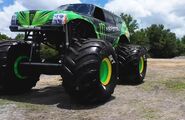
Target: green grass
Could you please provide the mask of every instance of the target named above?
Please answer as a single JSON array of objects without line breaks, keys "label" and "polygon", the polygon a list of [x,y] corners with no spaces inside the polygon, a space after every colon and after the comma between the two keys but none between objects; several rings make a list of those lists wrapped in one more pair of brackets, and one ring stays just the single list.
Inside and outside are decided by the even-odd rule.
[{"label": "green grass", "polygon": [[146,81],[143,85],[142,83],[141,88],[145,91],[153,91],[153,89],[157,86],[164,86],[165,82],[166,81],[163,80],[159,81]]},{"label": "green grass", "polygon": [[163,88],[164,88],[174,91],[184,91],[185,89],[185,81],[181,81],[185,79],[180,78],[182,79],[180,79],[178,78],[176,79],[161,80],[157,81],[146,81],[143,85],[142,83],[141,88],[145,91],[152,91],[155,87],[156,86]]},{"label": "green grass", "polygon": [[16,103],[17,107],[21,109],[24,109],[32,111],[43,111],[48,108],[47,107],[46,105],[38,105],[29,103],[25,103],[20,102]]},{"label": "green grass", "polygon": [[182,91],[185,90],[185,82],[179,81],[167,81],[165,84],[166,87],[172,90],[178,91]]},{"label": "green grass", "polygon": [[0,99],[0,106],[8,104],[12,103],[11,102],[7,100]]},{"label": "green grass", "polygon": [[[14,104],[18,107],[16,108],[23,109],[24,109],[32,111],[44,111],[42,110],[47,109],[47,106],[45,105],[32,104],[32,103],[21,102],[11,101],[13,100],[1,99],[0,97],[0,106],[11,104]],[[18,99],[17,97],[16,99]]]},{"label": "green grass", "polygon": [[155,119],[159,118],[158,117],[156,114],[157,111],[154,110],[150,108],[145,109],[147,108],[145,108],[143,111],[143,115],[144,113],[143,118],[144,118],[148,120]]}]

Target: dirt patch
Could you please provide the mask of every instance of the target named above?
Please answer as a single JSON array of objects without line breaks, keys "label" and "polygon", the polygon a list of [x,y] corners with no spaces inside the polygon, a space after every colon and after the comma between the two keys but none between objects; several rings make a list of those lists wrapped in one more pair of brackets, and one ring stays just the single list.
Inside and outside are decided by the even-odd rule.
[{"label": "dirt patch", "polygon": [[148,66],[147,75],[144,83],[140,85],[135,86],[129,85],[117,85],[116,89],[110,101],[104,104],[98,105],[90,105],[86,106],[75,103],[65,92],[61,85],[62,81],[60,76],[41,76],[41,79],[35,88],[30,93],[22,95],[12,96],[0,96],[0,120],[28,120],[26,119],[41,120],[43,119],[48,120],[52,119],[59,120],[61,119],[70,120],[76,119],[81,120],[95,120],[99,119],[104,120],[114,120],[118,119],[129,120],[156,120],[185,120],[185,59],[162,59],[158,60],[154,59],[148,59]]}]

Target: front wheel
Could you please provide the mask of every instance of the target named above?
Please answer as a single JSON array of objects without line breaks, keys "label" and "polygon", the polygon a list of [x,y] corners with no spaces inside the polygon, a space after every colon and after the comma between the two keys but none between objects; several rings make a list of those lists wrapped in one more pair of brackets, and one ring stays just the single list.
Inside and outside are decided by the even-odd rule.
[{"label": "front wheel", "polygon": [[64,81],[63,85],[66,90],[72,98],[76,99],[77,101],[85,103],[100,102],[104,102],[109,99],[111,95],[114,91],[115,85],[116,87],[117,73],[117,61],[115,53],[112,47],[107,42],[95,39],[89,39],[91,40],[87,40],[84,42],[80,42],[80,40],[75,44],[69,48],[69,51],[67,51],[66,56],[64,60],[65,69],[67,70],[65,74],[63,74]]}]

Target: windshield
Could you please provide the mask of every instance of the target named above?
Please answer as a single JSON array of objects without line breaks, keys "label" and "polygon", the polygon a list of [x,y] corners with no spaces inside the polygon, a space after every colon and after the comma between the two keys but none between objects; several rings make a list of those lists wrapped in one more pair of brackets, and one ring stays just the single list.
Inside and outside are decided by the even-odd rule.
[{"label": "windshield", "polygon": [[63,5],[56,9],[58,10],[62,10],[71,11],[83,14],[88,15],[90,15],[92,10],[92,6],[87,4],[71,4],[67,5]]}]

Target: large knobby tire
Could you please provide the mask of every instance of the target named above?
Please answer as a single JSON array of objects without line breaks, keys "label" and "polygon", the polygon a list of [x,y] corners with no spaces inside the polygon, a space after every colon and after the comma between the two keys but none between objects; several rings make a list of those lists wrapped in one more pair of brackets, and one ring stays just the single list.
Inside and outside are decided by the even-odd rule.
[{"label": "large knobby tire", "polygon": [[23,93],[28,91],[33,87],[34,87],[39,79],[39,75],[37,74],[33,74],[29,76],[24,76],[21,72],[20,67],[20,63],[24,61],[28,61],[29,56],[30,52],[30,47],[28,44],[19,42],[17,41],[3,41],[5,42],[0,42],[0,82],[1,92],[3,92],[11,94]]},{"label": "large knobby tire", "polygon": [[147,67],[147,50],[143,47],[137,45],[133,45],[127,44],[129,45],[120,44],[117,49],[117,51],[116,49],[118,57],[119,65],[119,82],[121,83],[138,84],[143,83],[144,78],[145,78]]},{"label": "large knobby tire", "polygon": [[104,102],[108,100],[113,92],[116,85],[117,79],[117,59],[114,51],[110,44],[104,41],[99,40],[95,39],[90,39],[86,40],[83,42],[79,39],[66,51],[66,55],[64,61],[64,66],[66,70],[66,71],[63,75],[64,80],[63,85],[67,93],[73,98],[79,102],[84,103]]}]

